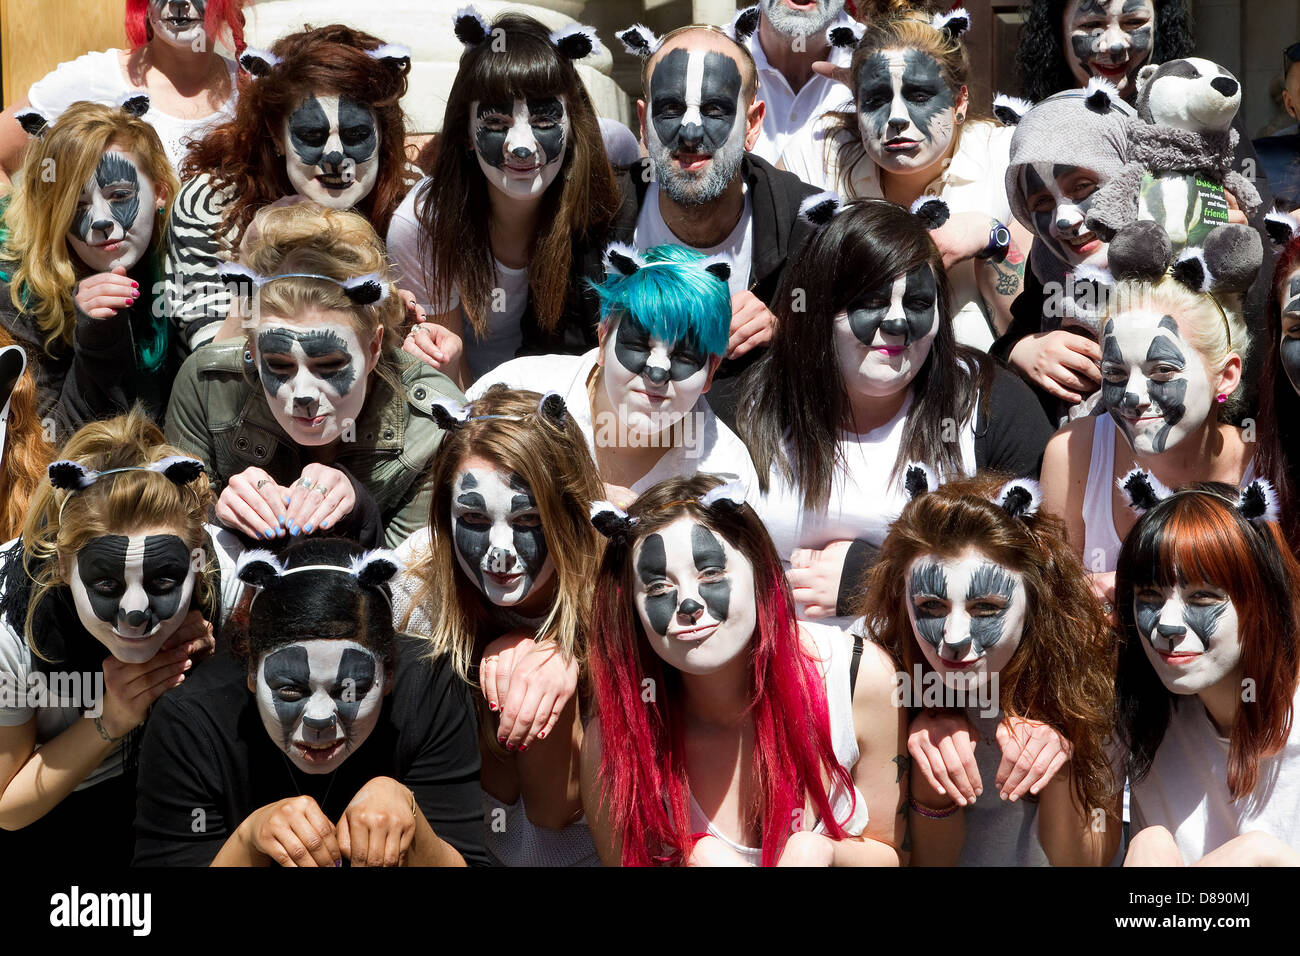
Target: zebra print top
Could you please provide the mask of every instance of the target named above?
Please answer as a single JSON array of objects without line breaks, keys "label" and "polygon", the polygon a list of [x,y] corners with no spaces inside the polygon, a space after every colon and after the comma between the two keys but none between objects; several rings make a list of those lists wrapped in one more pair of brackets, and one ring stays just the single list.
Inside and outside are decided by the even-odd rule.
[{"label": "zebra print top", "polygon": [[167,253],[165,261],[167,293],[175,323],[189,351],[213,339],[230,309],[230,296],[219,275],[220,263],[228,258],[221,241],[222,211],[232,198],[230,191],[215,188],[207,174],[201,174],[183,184],[174,203],[168,226]]}]

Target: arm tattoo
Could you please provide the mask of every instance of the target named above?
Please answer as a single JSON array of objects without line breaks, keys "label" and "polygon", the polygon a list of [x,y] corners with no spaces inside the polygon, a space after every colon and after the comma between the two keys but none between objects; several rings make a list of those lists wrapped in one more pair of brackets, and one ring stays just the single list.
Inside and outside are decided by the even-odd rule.
[{"label": "arm tattoo", "polygon": [[896,783],[903,781],[906,776],[910,773],[911,759],[909,754],[900,754],[891,760],[897,765],[897,772]]}]

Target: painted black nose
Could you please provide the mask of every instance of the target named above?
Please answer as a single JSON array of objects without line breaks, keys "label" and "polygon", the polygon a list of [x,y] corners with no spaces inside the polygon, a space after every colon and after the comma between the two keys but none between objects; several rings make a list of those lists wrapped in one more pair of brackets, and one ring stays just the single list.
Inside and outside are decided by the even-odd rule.
[{"label": "painted black nose", "polygon": [[322,157],[320,165],[324,169],[336,169],[342,165],[345,159],[345,155],[339,151],[332,151]]},{"label": "painted black nose", "polygon": [[123,613],[123,618],[126,624],[131,627],[139,627],[145,624],[149,617],[148,610],[137,610],[135,611],[127,611]]},{"label": "painted black nose", "polygon": [[680,129],[679,137],[683,146],[692,149],[698,147],[702,142],[704,135],[704,131],[702,125],[696,124],[683,124]]},{"label": "painted black nose", "polygon": [[91,232],[111,233],[113,229],[114,224],[113,220],[99,220],[92,223],[90,229]]},{"label": "painted black nose", "polygon": [[1167,638],[1185,636],[1187,629],[1185,626],[1157,624],[1157,631],[1160,636]]},{"label": "painted black nose", "polygon": [[316,401],[316,399],[310,397],[294,396],[293,403],[296,408],[305,408],[314,405]]},{"label": "painted black nose", "polygon": [[314,730],[322,730],[327,729],[334,725],[335,719],[333,711],[329,715],[323,718],[312,717],[304,713],[303,718],[303,723],[305,727]]},{"label": "painted black nose", "polygon": [[1229,77],[1219,76],[1212,80],[1210,85],[1219,92],[1226,98],[1234,96],[1238,92],[1239,86],[1237,81]]},{"label": "painted black nose", "polygon": [[884,319],[881,323],[881,331],[885,334],[895,336],[904,336],[907,331],[907,325],[905,319],[901,317],[893,317]]},{"label": "painted black nose", "polygon": [[526,147],[517,147],[511,150],[511,155],[518,159],[526,159],[532,155],[532,150]]},{"label": "painted black nose", "polygon": [[704,609],[703,605],[693,599],[687,599],[680,604],[678,608],[678,614],[690,618],[694,618],[698,613]]},{"label": "painted black nose", "polygon": [[652,383],[657,385],[661,385],[668,381],[669,375],[669,369],[663,367],[646,365],[644,372],[645,377]]}]

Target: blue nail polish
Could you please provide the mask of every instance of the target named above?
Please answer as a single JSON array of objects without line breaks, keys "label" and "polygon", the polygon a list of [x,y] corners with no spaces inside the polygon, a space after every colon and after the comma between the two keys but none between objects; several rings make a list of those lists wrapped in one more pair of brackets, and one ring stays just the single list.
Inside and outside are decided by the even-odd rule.
[{"label": "blue nail polish", "polygon": [[296,536],[301,532],[297,524],[293,524],[290,529],[290,533],[292,536]]},{"label": "blue nail polish", "polygon": [[322,522],[321,528],[324,530],[328,530],[331,524],[327,521]]},{"label": "blue nail polish", "polygon": [[287,523],[287,517],[284,515],[279,515],[278,520],[280,525],[283,526]]},{"label": "blue nail polish", "polygon": [[314,525],[309,523],[303,529],[304,534],[309,534],[312,532]]},{"label": "blue nail polish", "polygon": [[275,537],[275,530],[268,528],[265,533],[267,538],[271,539]]},{"label": "blue nail polish", "polygon": [[291,502],[291,497],[288,495],[283,495],[284,502],[287,507]]}]

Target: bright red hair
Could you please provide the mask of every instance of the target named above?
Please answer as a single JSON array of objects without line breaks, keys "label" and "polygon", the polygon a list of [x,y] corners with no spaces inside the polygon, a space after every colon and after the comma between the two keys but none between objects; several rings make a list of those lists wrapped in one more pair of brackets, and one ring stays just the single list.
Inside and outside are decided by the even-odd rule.
[{"label": "bright red hair", "polygon": [[[244,18],[242,10],[245,0],[207,0],[204,17],[206,31],[211,36],[219,36],[223,30],[228,30],[233,40],[236,53],[242,52],[246,45],[243,36]],[[125,15],[125,32],[132,49],[145,45],[151,37],[151,28],[148,21],[149,5],[150,0],[126,0]]]},{"label": "bright red hair", "polygon": [[[831,839],[847,836],[832,813],[826,780],[838,781],[853,793],[853,782],[833,752],[824,683],[817,662],[804,649],[781,563],[762,523],[748,506],[703,508],[697,498],[721,482],[713,476],[668,479],[645,492],[628,510],[636,520],[633,534],[609,542],[596,584],[588,663],[603,744],[601,803],[607,807],[613,831],[622,838],[622,865],[684,864],[694,844],[690,824],[680,677],[648,644],[633,602],[633,553],[636,542],[685,516],[724,538],[753,564],[758,621],[748,650],[753,664],[750,711],[755,727],[755,801],[745,814],[762,831],[762,866],[774,866],[792,829],[790,825],[809,797]],[[643,700],[643,686],[658,688],[652,701]]]}]

